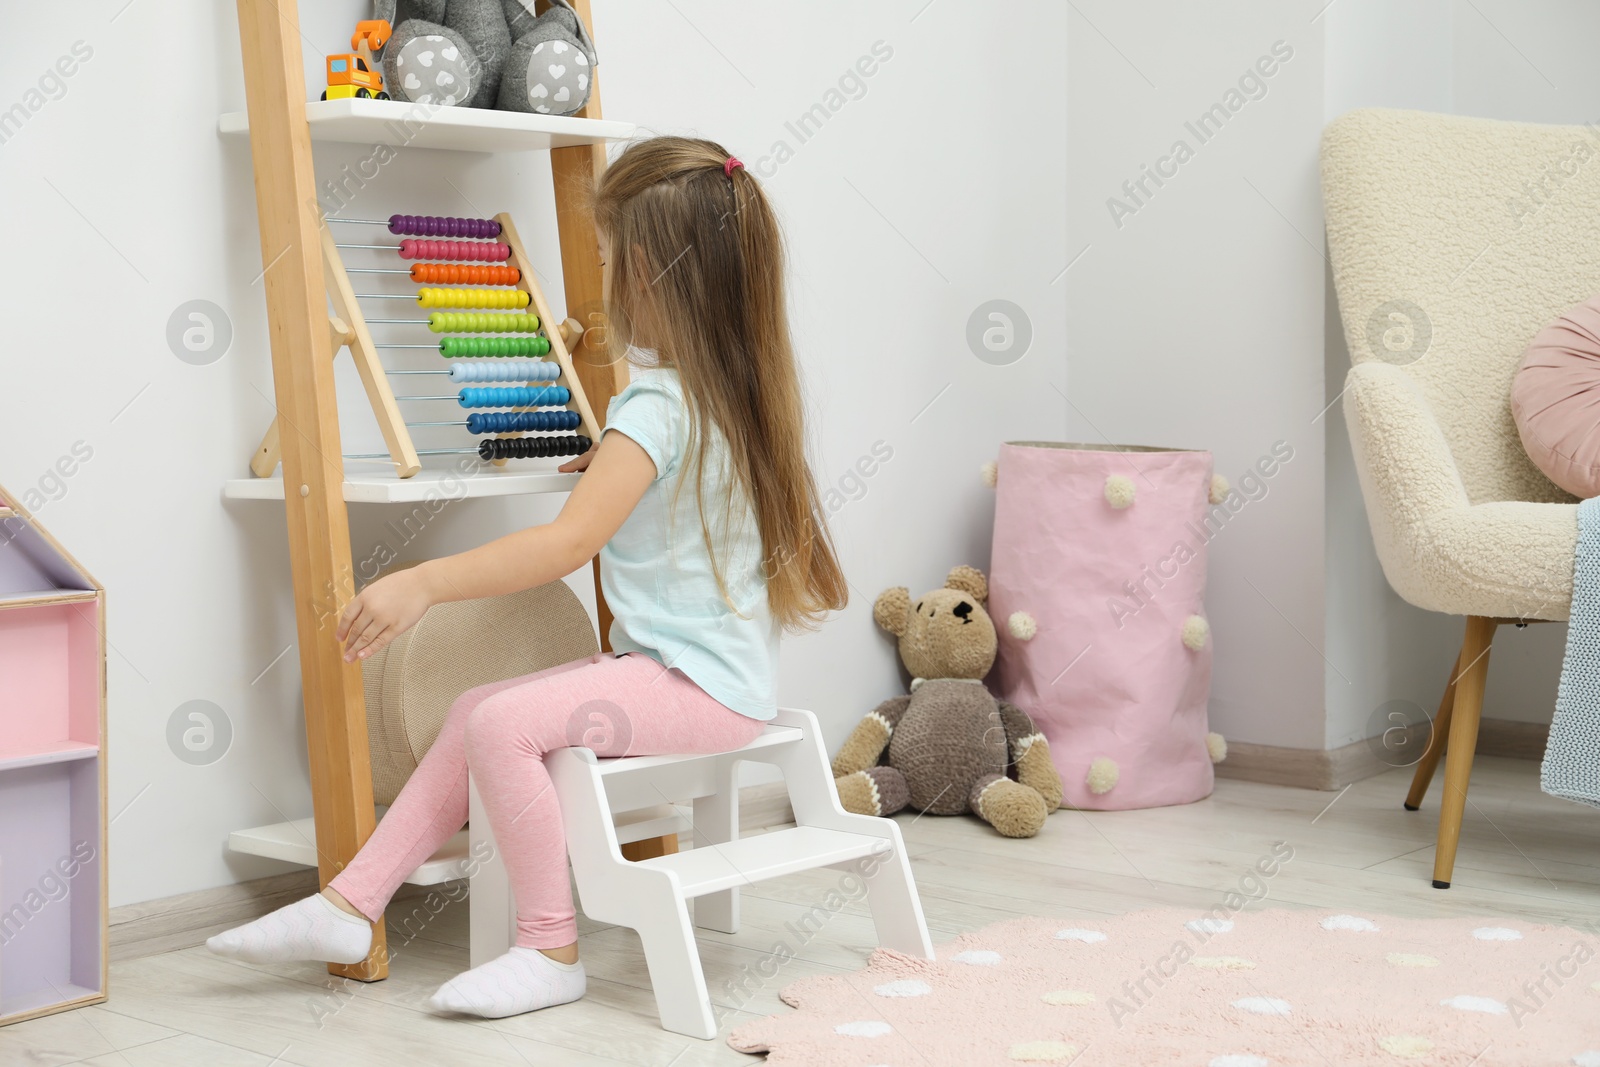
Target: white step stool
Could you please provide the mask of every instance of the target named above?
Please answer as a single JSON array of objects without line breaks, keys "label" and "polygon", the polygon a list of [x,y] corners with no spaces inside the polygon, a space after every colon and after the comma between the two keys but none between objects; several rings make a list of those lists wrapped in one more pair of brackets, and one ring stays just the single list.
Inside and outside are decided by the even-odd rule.
[{"label": "white step stool", "polygon": [[[598,760],[589,748],[560,749],[545,758],[560,804],[580,905],[590,919],[632,928],[640,934],[663,1028],[693,1037],[712,1039],[717,1030],[686,903],[694,898],[696,925],[732,934],[739,928],[739,886],[819,867],[858,868],[860,859],[877,856],[862,874],[880,944],[914,957],[932,959],[934,954],[898,826],[891,820],[848,813],[840,806],[815,717],[809,711],[781,709],[759,737],[740,750],[710,755],[665,755]],[[484,857],[470,883],[471,965],[477,966],[507,952],[515,936],[514,900],[475,786],[470,799],[471,856]],[[797,826],[739,839],[737,767],[743,760],[770,764],[782,770]],[[692,829],[694,849],[630,863],[619,851],[622,843]],[[691,827],[673,803],[693,800]]]}]

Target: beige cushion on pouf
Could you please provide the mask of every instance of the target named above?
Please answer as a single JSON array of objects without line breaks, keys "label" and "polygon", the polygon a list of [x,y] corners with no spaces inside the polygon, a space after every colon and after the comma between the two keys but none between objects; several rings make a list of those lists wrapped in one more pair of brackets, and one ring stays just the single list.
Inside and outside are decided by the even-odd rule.
[{"label": "beige cushion on pouf", "polygon": [[450,707],[459,695],[480,685],[513,678],[591,656],[599,650],[593,624],[577,597],[563,581],[557,581],[535,588],[498,597],[443,603],[430,608],[415,626],[362,663],[375,802],[391,804],[438,735]]}]

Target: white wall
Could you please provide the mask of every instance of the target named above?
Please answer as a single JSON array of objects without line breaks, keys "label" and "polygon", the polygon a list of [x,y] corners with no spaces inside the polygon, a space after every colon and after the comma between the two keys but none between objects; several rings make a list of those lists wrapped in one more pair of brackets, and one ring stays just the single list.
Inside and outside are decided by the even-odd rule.
[{"label": "white wall", "polygon": [[[1245,506],[1210,545],[1208,611],[1217,648],[1210,711],[1213,728],[1236,740],[1315,749],[1322,746],[1323,626],[1323,432],[1315,420],[1325,403],[1322,376],[1323,239],[1315,171],[1323,84],[1321,26],[1308,21],[1314,10],[1261,1],[1232,5],[1226,18],[1208,6],[1174,2],[1124,4],[1100,0],[1076,4],[1069,41],[1069,254],[1083,254],[1065,277],[1071,318],[1070,373],[1069,439],[1210,449],[1219,471],[1235,482],[1281,440],[1293,447],[1295,457],[1266,482],[1267,494]],[[1248,101],[1205,144],[1184,126],[1222,98],[1276,41],[1292,51]],[[1131,215],[1114,220],[1106,202],[1171,150],[1181,138],[1195,153]]]},{"label": "white wall", "polygon": [[[1069,437],[1210,448],[1221,472],[1235,477],[1280,438],[1293,444],[1297,457],[1211,546],[1209,610],[1218,648],[1210,714],[1214,727],[1237,740],[1309,748],[1335,747],[1382,732],[1397,701],[1432,713],[1460,637],[1460,621],[1416,610],[1394,596],[1377,565],[1339,407],[1318,416],[1340,393],[1348,363],[1323,245],[1316,148],[1323,123],[1352,107],[1382,105],[1548,122],[1590,121],[1599,77],[1584,48],[1600,27],[1600,8],[1578,3],[1352,0],[1233,5],[1226,20],[1214,8],[1173,2],[1076,4],[1069,57],[1069,257],[1083,253],[1065,279],[1071,317]],[[1501,718],[1549,721],[1565,627],[1506,630],[1497,641],[1486,712]],[[1251,61],[1281,39],[1295,49],[1258,100],[1250,100],[1204,145],[1184,126],[1224,93]],[[1158,188],[1148,184],[1132,215],[1107,207],[1178,139],[1188,140],[1195,154]]]},{"label": "white wall", "polygon": [[[39,516],[109,588],[111,902],[118,905],[276,872],[283,866],[226,855],[228,831],[310,813],[283,511],[274,504],[221,501],[221,482],[239,476],[271,414],[271,382],[248,143],[216,136],[217,113],[243,108],[232,6],[177,0],[87,12],[40,6],[13,13],[14,52],[0,77],[0,110],[19,100],[80,39],[93,54],[0,148],[0,192],[7,198],[12,349],[1,376],[0,481],[19,494],[34,485],[51,493]],[[822,632],[789,643],[780,696],[818,711],[834,745],[861,715],[903,685],[891,647],[870,621],[870,598],[889,584],[932,585],[956,562],[986,563],[993,504],[977,473],[1002,439],[1061,436],[1067,425],[1055,385],[1065,387],[1065,221],[1065,7],[1021,4],[1002,19],[981,20],[950,0],[762,6],[707,0],[595,0],[605,113],[663,132],[694,132],[720,140],[754,168],[780,138],[796,150],[767,180],[789,226],[795,327],[813,405],[817,476],[845,501],[832,518],[855,598]],[[347,214],[513,212],[556,302],[561,291],[546,158],[405,151],[366,185]],[[408,544],[374,505],[351,509],[356,559],[387,545],[405,560],[450,552],[551,514],[556,501],[514,500],[454,504]],[[1027,357],[1005,368],[979,362],[963,338],[973,308],[998,296],[1025,308],[1035,333]],[[231,350],[209,367],[178,361],[164,339],[170,313],[196,297],[221,305],[234,328]],[[182,763],[167,746],[167,722],[178,705],[200,698],[219,705],[234,734],[226,756],[206,767]],[[340,50],[365,3],[301,3],[307,78],[315,86],[323,50]],[[349,451],[374,450],[377,441],[348,374],[341,375]],[[842,76],[879,42],[893,51],[870,78],[832,98]],[[784,124],[819,102],[837,106],[819,133],[800,145]],[[370,149],[319,146],[319,178],[362,163]],[[59,488],[48,472],[80,440],[93,452]],[[881,440],[894,457],[859,482],[851,470]]]},{"label": "white wall", "polygon": [[1532,3],[1509,0],[1454,0],[1453,39],[1455,53],[1453,69],[1454,109],[1460,113],[1507,120],[1574,124],[1595,121],[1600,95],[1600,69],[1596,69],[1590,45],[1600,31],[1600,7],[1582,0],[1542,0]]},{"label": "white wall", "polygon": [[[1377,734],[1395,723],[1388,716],[1398,713],[1411,723],[1434,711],[1461,636],[1461,621],[1417,609],[1401,600],[1388,585],[1378,564],[1358,483],[1339,398],[1350,362],[1330,272],[1326,266],[1326,398],[1332,405],[1322,423],[1327,436],[1327,655],[1340,670],[1327,672],[1325,742],[1330,749]],[[1409,0],[1405,4],[1341,0],[1321,16],[1326,28],[1325,121],[1356,107],[1381,106],[1450,112],[1454,53],[1451,32],[1453,6],[1450,0]]]},{"label": "white wall", "polygon": [[[1363,106],[1399,107],[1531,122],[1574,123],[1593,121],[1600,78],[1586,47],[1600,31],[1600,8],[1585,3],[1440,0],[1341,0],[1327,9],[1326,119]],[[1326,744],[1331,748],[1378,732],[1383,713],[1401,701],[1432,714],[1461,636],[1462,621],[1418,610],[1402,602],[1385,583],[1373,551],[1342,418],[1328,422],[1328,656],[1355,681],[1349,686],[1331,672],[1327,680]],[[1566,630],[1564,624],[1502,630],[1496,640],[1485,706],[1487,716],[1540,723],[1550,720]],[[1330,283],[1327,314],[1327,396],[1337,396],[1350,363]]]}]

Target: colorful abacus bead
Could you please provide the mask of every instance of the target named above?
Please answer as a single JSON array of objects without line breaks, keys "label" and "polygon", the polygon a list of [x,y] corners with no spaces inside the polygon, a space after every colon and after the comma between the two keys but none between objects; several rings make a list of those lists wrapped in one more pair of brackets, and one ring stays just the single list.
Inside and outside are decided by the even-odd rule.
[{"label": "colorful abacus bead", "polygon": [[477,308],[503,310],[526,308],[530,301],[530,295],[527,291],[512,289],[482,289],[430,288],[418,289],[417,300],[419,306],[427,308]]},{"label": "colorful abacus bead", "polygon": [[516,285],[521,279],[520,269],[511,266],[463,263],[414,263],[410,269],[411,279],[419,283],[442,285]]},{"label": "colorful abacus bead", "polygon": [[490,219],[481,219],[404,215],[395,214],[390,217],[388,228],[391,233],[436,237],[494,238],[500,236],[501,226],[497,221]]},{"label": "colorful abacus bead", "polygon": [[576,429],[581,423],[579,413],[567,410],[535,411],[473,413],[468,416],[466,424],[470,433],[475,434],[565,430]]},{"label": "colorful abacus bead", "polygon": [[487,357],[515,357],[546,356],[550,350],[550,341],[544,337],[485,337],[452,336],[441,339],[440,354],[446,358]]},{"label": "colorful abacus bead", "polygon": [[432,312],[428,320],[429,329],[436,333],[532,333],[538,330],[540,323],[539,316],[531,313],[516,313]]},{"label": "colorful abacus bead", "polygon": [[558,364],[540,360],[511,360],[494,363],[476,363],[456,362],[451,365],[449,375],[452,382],[459,383],[482,382],[520,382],[553,381],[560,376],[561,370]]},{"label": "colorful abacus bead", "polygon": [[420,240],[408,238],[400,242],[399,255],[406,259],[434,259],[463,261],[502,262],[510,257],[510,246],[498,242],[488,241],[450,241]]},{"label": "colorful abacus bead", "polygon": [[571,399],[571,390],[562,386],[547,386],[543,387],[468,387],[459,391],[459,405],[465,408],[478,407],[490,408],[545,407],[566,405]]},{"label": "colorful abacus bead", "polygon": [[540,458],[581,455],[591,447],[593,441],[582,435],[558,437],[525,437],[490,439],[481,441],[478,447],[479,457],[485,460]]}]

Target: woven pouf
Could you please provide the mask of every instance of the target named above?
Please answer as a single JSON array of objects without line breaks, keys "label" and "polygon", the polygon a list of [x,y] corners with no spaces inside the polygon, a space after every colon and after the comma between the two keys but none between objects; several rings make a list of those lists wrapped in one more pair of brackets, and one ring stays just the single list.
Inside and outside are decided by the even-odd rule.
[{"label": "woven pouf", "polygon": [[1063,780],[1065,802],[1080,808],[1110,810],[1188,803],[1211,794],[1214,763],[1225,751],[1220,735],[1208,734],[1207,709],[1212,650],[1204,606],[1209,509],[1228,494],[1224,483],[1214,485],[1210,452],[1041,442],[1013,442],[1003,445],[993,475],[997,495],[990,580],[990,610],[1001,636],[994,690],[1029,713],[1050,742],[1050,752]]},{"label": "woven pouf", "polygon": [[375,802],[390,805],[437,737],[451,705],[460,694],[481,685],[529,674],[593,655],[598,649],[593,623],[576,596],[563,581],[555,581],[539,587],[497,597],[443,603],[432,606],[416,625],[362,663]]}]

